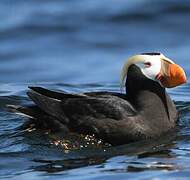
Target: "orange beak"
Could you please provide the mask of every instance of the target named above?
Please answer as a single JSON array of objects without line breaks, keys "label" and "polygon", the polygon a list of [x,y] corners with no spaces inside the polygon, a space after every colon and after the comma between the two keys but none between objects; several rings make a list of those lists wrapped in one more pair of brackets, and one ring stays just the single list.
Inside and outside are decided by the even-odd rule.
[{"label": "orange beak", "polygon": [[187,79],[184,71],[179,65],[175,64],[168,64],[167,67],[167,72],[165,72],[162,76],[162,73],[159,73],[156,78],[158,80],[159,80],[162,86],[168,88],[172,88],[178,86],[187,82]]}]

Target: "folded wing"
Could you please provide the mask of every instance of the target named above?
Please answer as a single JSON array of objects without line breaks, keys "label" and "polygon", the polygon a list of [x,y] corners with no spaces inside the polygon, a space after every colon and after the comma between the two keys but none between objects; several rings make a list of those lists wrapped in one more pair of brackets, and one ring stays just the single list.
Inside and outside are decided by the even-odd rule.
[{"label": "folded wing", "polygon": [[121,144],[122,142],[139,140],[139,137],[143,139],[144,134],[141,126],[136,126],[136,122],[140,120],[136,118],[137,114],[136,110],[133,107],[127,100],[125,95],[119,93],[99,92],[93,92],[81,94],[70,94],[63,92],[58,92],[52,91],[39,87],[30,87],[31,91],[28,91],[28,95],[33,101],[36,105],[36,107],[32,109],[37,109],[37,111],[44,112],[44,114],[50,116],[51,121],[56,121],[56,124],[62,124],[66,127],[72,131],[79,133],[90,134],[95,134],[99,138],[103,139],[114,144]]}]

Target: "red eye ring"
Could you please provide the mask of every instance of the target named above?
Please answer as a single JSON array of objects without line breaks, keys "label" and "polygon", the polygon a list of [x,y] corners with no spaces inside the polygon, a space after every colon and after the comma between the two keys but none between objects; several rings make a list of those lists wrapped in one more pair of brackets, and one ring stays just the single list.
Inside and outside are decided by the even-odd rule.
[{"label": "red eye ring", "polygon": [[151,65],[151,63],[149,62],[145,62],[144,64],[146,68],[150,67]]}]

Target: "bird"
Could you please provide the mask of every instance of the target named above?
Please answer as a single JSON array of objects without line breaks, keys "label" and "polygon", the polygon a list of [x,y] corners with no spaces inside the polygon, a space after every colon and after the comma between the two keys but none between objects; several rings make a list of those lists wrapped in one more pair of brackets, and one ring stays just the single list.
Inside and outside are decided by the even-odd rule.
[{"label": "bird", "polygon": [[34,104],[29,106],[9,106],[13,109],[26,115],[47,127],[55,131],[62,131],[66,133],[74,132],[79,134],[90,135],[94,135],[95,137],[113,145],[119,145],[157,137],[174,130],[178,121],[178,113],[174,103],[167,92],[165,88],[172,88],[186,83],[187,79],[185,72],[182,67],[181,67],[172,60],[168,58],[161,53],[146,53],[138,54],[128,58],[128,61],[125,62],[121,71],[120,83],[121,91],[115,92],[102,91],[96,92],[70,93],[49,90],[42,87],[29,87],[27,94]]}]

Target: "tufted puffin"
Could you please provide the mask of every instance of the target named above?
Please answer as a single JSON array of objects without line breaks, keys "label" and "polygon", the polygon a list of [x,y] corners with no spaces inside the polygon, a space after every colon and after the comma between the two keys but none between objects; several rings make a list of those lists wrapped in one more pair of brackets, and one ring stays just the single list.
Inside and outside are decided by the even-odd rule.
[{"label": "tufted puffin", "polygon": [[30,89],[27,93],[30,98],[34,103],[34,105],[27,107],[23,107],[11,106],[12,108],[29,116],[37,122],[42,122],[43,125],[55,131],[60,130],[64,131],[65,133],[74,132],[81,134],[96,135],[94,136],[113,145],[123,144],[159,136],[174,129],[178,118],[178,114],[175,105],[164,88],[172,88],[180,85],[186,82],[186,76],[184,70],[170,59],[159,53],[144,53],[130,57],[123,67],[121,74],[121,88],[126,88],[126,93],[106,92],[89,92],[78,94],[73,94],[62,92],[56,92],[40,87],[29,87]]}]

